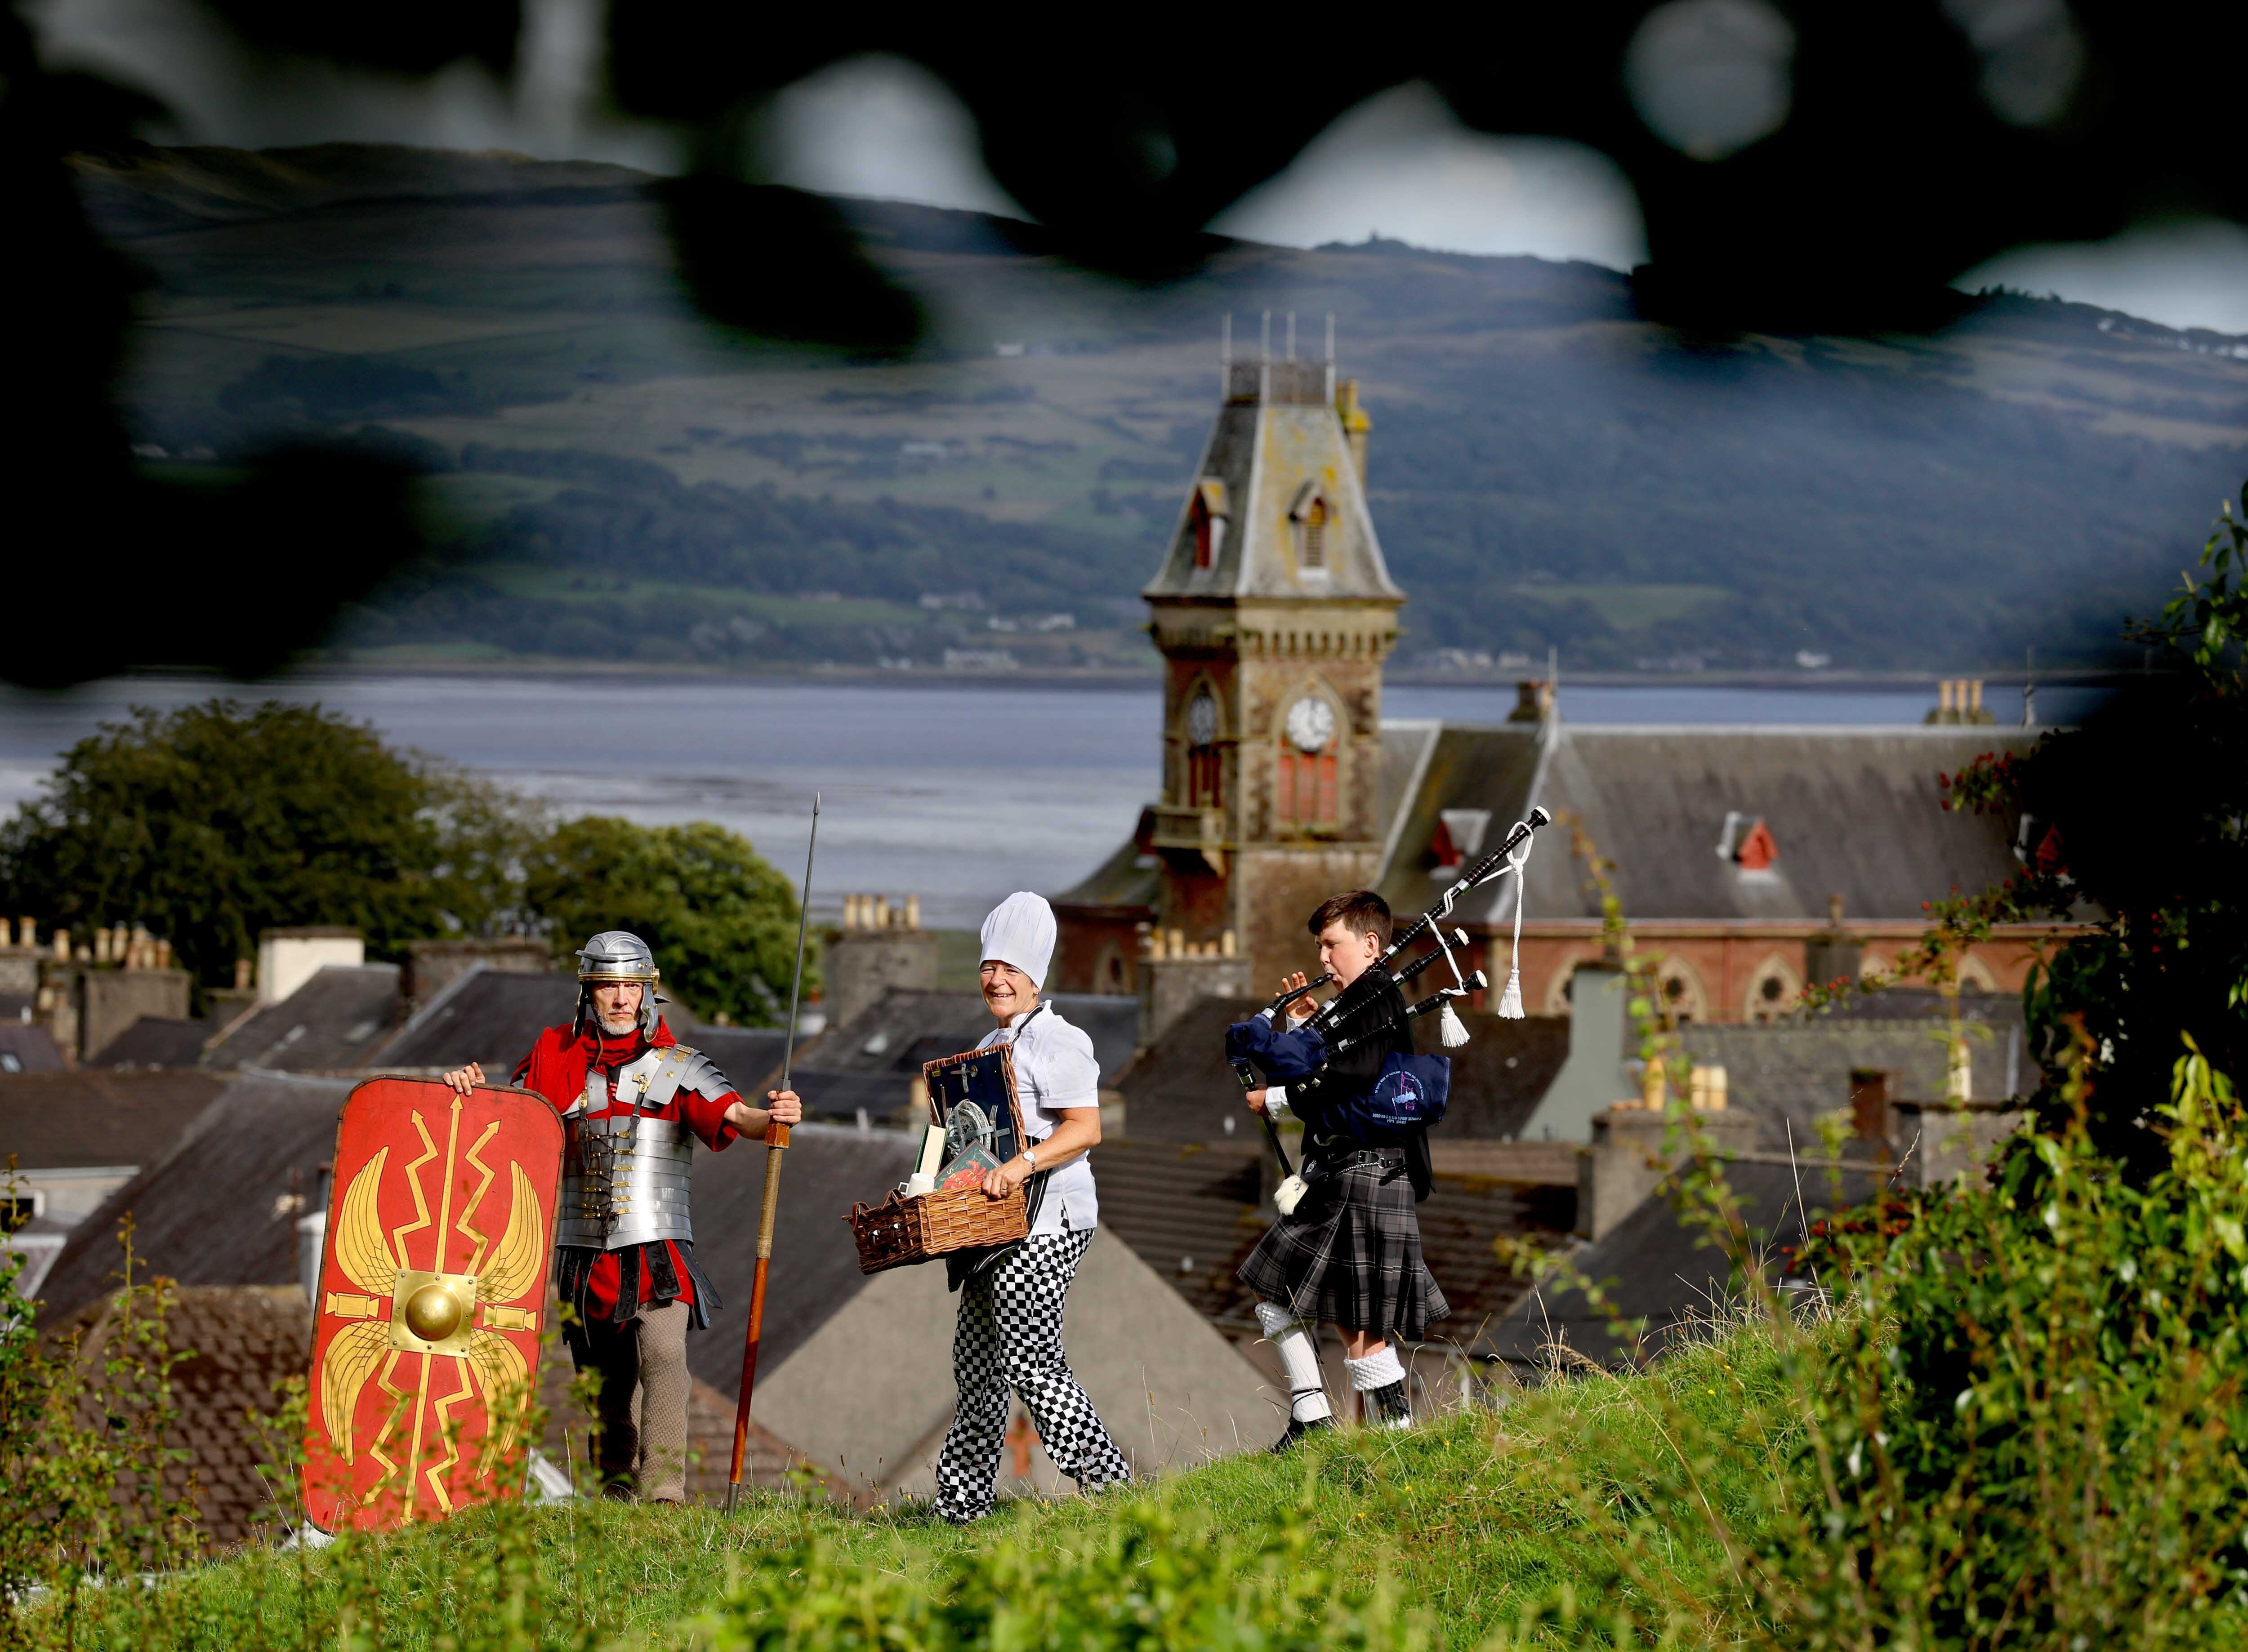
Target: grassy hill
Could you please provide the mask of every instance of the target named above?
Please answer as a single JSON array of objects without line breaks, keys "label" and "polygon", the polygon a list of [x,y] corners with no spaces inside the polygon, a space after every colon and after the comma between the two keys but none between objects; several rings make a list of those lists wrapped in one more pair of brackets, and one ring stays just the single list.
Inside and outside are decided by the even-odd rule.
[{"label": "grassy hill", "polygon": [[[656,1647],[1245,1646],[1480,1646],[1572,1597],[1605,1619],[1623,1608],[1660,1619],[1669,1602],[1627,1581],[1613,1546],[1631,1543],[1629,1518],[1601,1532],[1618,1482],[1635,1484],[1683,1409],[1751,1448],[1771,1448],[1773,1369],[1751,1342],[1734,1340],[1665,1363],[1655,1374],[1563,1385],[1404,1435],[1353,1431],[1282,1457],[1242,1456],[1118,1496],[1009,1504],[980,1526],[956,1531],[916,1507],[860,1511],[757,1494],[734,1519],[709,1508],[675,1511],[588,1503],[463,1516],[441,1526],[346,1542],[312,1559],[266,1546],[172,1579],[142,1601],[99,1600],[74,1627],[79,1647],[330,1645],[352,1628],[383,1648],[577,1647],[619,1640]],[[1683,1530],[1655,1539],[1675,1589],[1724,1611],[1723,1552]],[[1772,1489],[1722,1477],[1706,1489],[1735,1514],[1753,1511]]]},{"label": "grassy hill", "polygon": [[1158,560],[1214,408],[1218,315],[1253,341],[1260,311],[1297,312],[1307,348],[1335,314],[1342,362],[1374,415],[1371,485],[1386,552],[1408,592],[1406,661],[1437,647],[1534,654],[1556,644],[1579,666],[1782,664],[1808,648],[1845,667],[1946,667],[2099,655],[2122,611],[2151,608],[2248,469],[2248,346],[2048,299],[1961,300],[1957,322],[1936,338],[1688,339],[1638,319],[1627,278],[1595,266],[1428,253],[1388,242],[1300,250],[1223,243],[1199,274],[1157,289],[1093,278],[1046,254],[1033,228],[933,208],[840,202],[874,261],[929,317],[923,344],[906,360],[870,360],[740,337],[702,321],[681,293],[648,179],[617,167],[343,145],[256,154],[200,148],[79,159],[77,177],[98,222],[148,273],[125,398],[147,463],[197,468],[307,435],[386,446],[425,469],[451,558],[401,581],[351,622],[354,647],[764,665],[812,659],[941,661],[946,649],[1006,648],[1028,664],[1145,663],[1134,593]]}]

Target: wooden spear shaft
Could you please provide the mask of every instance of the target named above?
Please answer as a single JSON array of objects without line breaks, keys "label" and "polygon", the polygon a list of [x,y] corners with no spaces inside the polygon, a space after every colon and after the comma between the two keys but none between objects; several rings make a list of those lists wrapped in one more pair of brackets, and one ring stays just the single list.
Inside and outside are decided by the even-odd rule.
[{"label": "wooden spear shaft", "polygon": [[[737,1509],[744,1471],[752,1398],[776,1221],[783,1154],[789,1144],[790,1127],[772,1121],[764,1138],[768,1151],[764,1168],[762,1202],[725,1509],[730,1516]],[[781,1091],[791,1089],[793,1045],[803,973],[810,890],[820,800],[815,793],[799,909],[799,927],[785,1046]]]}]

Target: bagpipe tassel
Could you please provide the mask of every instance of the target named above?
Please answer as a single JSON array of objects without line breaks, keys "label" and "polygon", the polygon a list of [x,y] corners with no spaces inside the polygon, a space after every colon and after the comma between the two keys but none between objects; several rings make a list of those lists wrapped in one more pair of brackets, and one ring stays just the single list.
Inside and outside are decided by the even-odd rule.
[{"label": "bagpipe tassel", "polygon": [[1470,1041],[1470,1034],[1449,1000],[1443,1005],[1439,1017],[1440,1044],[1447,1049],[1461,1047]]},{"label": "bagpipe tassel", "polygon": [[1495,1013],[1501,1018],[1514,1019],[1525,1018],[1522,1000],[1518,967],[1511,966],[1507,981]]}]

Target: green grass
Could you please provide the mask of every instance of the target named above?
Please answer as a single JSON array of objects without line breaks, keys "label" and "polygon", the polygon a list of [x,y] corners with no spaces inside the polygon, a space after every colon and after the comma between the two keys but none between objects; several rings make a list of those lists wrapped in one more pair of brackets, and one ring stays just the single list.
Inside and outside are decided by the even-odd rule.
[{"label": "green grass", "polygon": [[[993,1586],[1006,1598],[1085,1587],[1097,1551],[1127,1581],[1095,1613],[1129,1606],[1143,1573],[1199,1567],[1220,1615],[1264,1609],[1220,1598],[1292,1553],[1291,1572],[1323,1578],[1329,1616],[1351,1601],[1402,1634],[1415,1622],[1450,1646],[1477,1646],[1565,1594],[1587,1605],[1628,1603],[1594,1523],[1663,1456],[1683,1416],[1746,1448],[1723,1455],[1734,1464],[1769,1462],[1779,1381],[1771,1342],[1748,1329],[1666,1361],[1649,1375],[1587,1374],[1399,1434],[1355,1430],[1316,1441],[1285,1457],[1244,1456],[1172,1476],[1127,1495],[1011,1503],[977,1527],[956,1531],[914,1505],[860,1512],[782,1495],[756,1495],[733,1519],[707,1507],[674,1512],[596,1503],[464,1515],[443,1525],[358,1540],[311,1558],[259,1546],[173,1580],[140,1605],[119,1601],[76,1631],[79,1645],[335,1645],[346,1596],[383,1647],[499,1644],[484,1621],[512,1575],[538,1618],[524,1646],[622,1639],[650,1645],[736,1644],[782,1601],[802,1601],[815,1581],[839,1599],[856,1592],[892,1614]],[[1696,1597],[1717,1594],[1724,1561],[1713,1542],[1682,1529],[1658,1540],[1674,1581]],[[1722,1468],[1699,1487],[1736,1521],[1752,1524],[1772,1486],[1726,1480]],[[734,1628],[712,1640],[689,1621],[716,1609]]]}]

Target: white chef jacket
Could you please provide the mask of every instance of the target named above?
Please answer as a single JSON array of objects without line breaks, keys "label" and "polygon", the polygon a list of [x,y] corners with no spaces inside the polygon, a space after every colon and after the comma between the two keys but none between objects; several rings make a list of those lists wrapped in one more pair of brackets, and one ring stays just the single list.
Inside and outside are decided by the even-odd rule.
[{"label": "white chef jacket", "polygon": [[[1034,1147],[1058,1126],[1060,1109],[1099,1107],[1100,1070],[1089,1035],[1066,1021],[1049,1002],[1011,1018],[1007,1027],[996,1029],[976,1046],[980,1049],[1011,1043],[1018,1098],[1029,1144]],[[1098,1225],[1097,1194],[1088,1155],[1049,1175],[1038,1215],[1030,1231],[1033,1237],[1089,1230]]]}]

